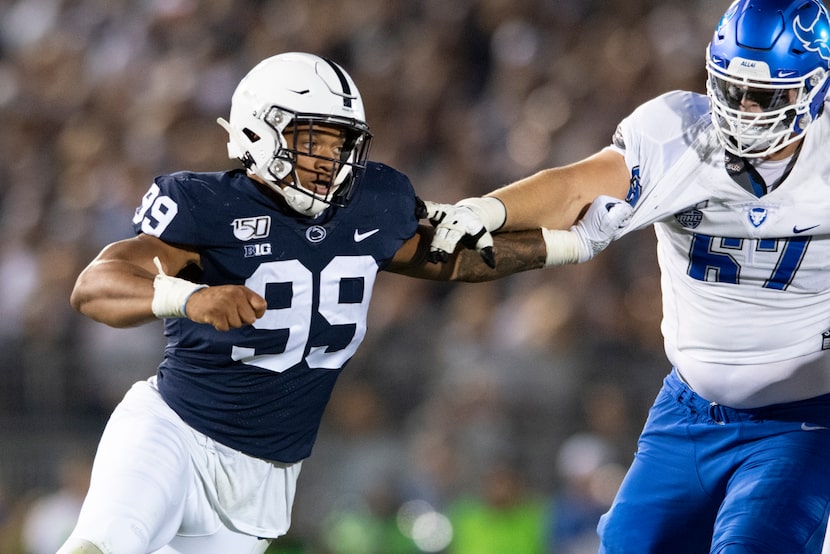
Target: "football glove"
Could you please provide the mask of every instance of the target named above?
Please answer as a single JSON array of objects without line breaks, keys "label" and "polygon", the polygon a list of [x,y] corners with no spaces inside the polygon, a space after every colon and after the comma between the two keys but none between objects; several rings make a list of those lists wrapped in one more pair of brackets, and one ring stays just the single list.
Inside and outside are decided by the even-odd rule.
[{"label": "football glove", "polygon": [[580,263],[590,260],[607,247],[618,235],[619,231],[625,227],[633,214],[633,208],[624,201],[608,196],[599,196],[592,203],[586,213],[577,224],[571,227],[569,231],[542,229],[542,233],[546,244],[547,252],[546,267],[574,263]]},{"label": "football glove", "polygon": [[435,228],[428,259],[431,263],[446,262],[450,254],[454,252],[458,244],[476,250],[489,267],[495,268],[495,256],[493,250],[493,239],[491,232],[496,230],[504,224],[507,212],[499,199],[489,197],[481,198],[477,197],[462,200],[455,204],[442,204],[425,201],[425,216]]}]

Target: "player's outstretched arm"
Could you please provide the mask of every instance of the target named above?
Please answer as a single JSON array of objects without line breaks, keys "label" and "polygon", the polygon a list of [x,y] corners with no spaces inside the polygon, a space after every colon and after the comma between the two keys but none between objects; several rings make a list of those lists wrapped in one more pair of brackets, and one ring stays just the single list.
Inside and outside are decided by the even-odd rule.
[{"label": "player's outstretched arm", "polygon": [[462,248],[445,257],[443,262],[436,263],[432,261],[430,250],[434,229],[430,227],[421,225],[414,236],[401,247],[386,270],[418,278],[447,281],[482,282],[496,279],[519,272],[543,267],[546,259],[546,248],[540,229],[498,234],[492,236],[492,266],[474,249]]},{"label": "player's outstretched arm", "polygon": [[211,324],[220,331],[252,323],[264,314],[266,305],[264,299],[246,287],[239,285],[208,287],[173,276],[187,266],[200,263],[197,252],[171,245],[149,235],[140,236],[110,244],[82,271],[75,284],[70,300],[73,307],[90,318],[114,327],[129,327],[139,325],[158,318],[185,317],[197,322]]},{"label": "player's outstretched arm", "polygon": [[629,173],[623,156],[615,151],[606,149],[579,162],[562,167],[547,169],[498,189],[482,197],[464,199],[453,205],[444,205],[439,209],[429,203],[430,220],[436,228],[430,251],[431,261],[445,261],[458,245],[473,246],[483,254],[493,233],[541,228],[567,230],[576,223],[596,197],[606,195],[616,198],[625,198],[629,185]]},{"label": "player's outstretched arm", "polygon": [[492,280],[516,273],[539,268],[586,262],[594,257],[611,243],[630,220],[633,210],[626,202],[609,196],[600,196],[593,200],[584,216],[567,231],[542,228],[533,230],[498,233],[493,235],[492,260],[486,260],[473,248],[458,249],[443,262],[435,264],[431,258],[432,228],[421,226],[415,236],[404,244],[387,270],[425,279],[475,282]]},{"label": "player's outstretched arm", "polygon": [[505,220],[501,230],[518,230],[539,227],[564,230],[570,228],[581,218],[595,198],[603,195],[621,199],[625,198],[629,190],[630,176],[623,155],[611,149],[605,149],[581,161],[565,166],[547,169],[488,193],[484,198],[496,198],[506,207]]}]

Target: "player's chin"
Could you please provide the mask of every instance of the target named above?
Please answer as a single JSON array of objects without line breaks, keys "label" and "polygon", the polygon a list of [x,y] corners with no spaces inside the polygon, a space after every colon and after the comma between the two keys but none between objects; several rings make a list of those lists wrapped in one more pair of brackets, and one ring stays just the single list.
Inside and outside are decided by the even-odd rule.
[{"label": "player's chin", "polygon": [[313,195],[317,198],[323,199],[327,198],[331,191],[331,182],[328,180],[317,180],[313,181],[310,181],[309,184],[303,187],[307,192]]}]

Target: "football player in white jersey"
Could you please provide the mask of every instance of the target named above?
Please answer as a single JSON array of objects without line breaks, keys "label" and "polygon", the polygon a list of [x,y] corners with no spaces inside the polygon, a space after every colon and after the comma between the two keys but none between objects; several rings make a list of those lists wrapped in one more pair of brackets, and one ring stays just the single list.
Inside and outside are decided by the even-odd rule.
[{"label": "football player in white jersey", "polygon": [[[405,174],[366,158],[370,134],[358,88],[342,67],[329,60],[306,53],[286,53],[263,60],[239,83],[232,99],[230,121],[218,121],[229,133],[228,153],[245,167],[212,173],[180,172],[155,178],[132,219],[137,237],[108,245],[79,276],[71,298],[73,306],[96,321],[123,328],[163,317],[168,344],[156,375],[133,386],[113,412],[98,446],[88,492],[76,528],[58,554],[244,554],[261,551],[288,529],[301,462],[310,455],[325,406],[337,378],[365,336],[369,303],[376,275],[381,269],[429,279],[477,281],[543,265],[547,251],[538,231],[519,232],[495,239],[500,255],[493,257],[490,244],[479,244],[484,256],[466,250],[445,266],[427,263],[432,226],[418,224],[419,217],[437,218],[453,207],[420,202]],[[592,255],[590,243],[608,241],[630,210],[627,204],[602,201],[580,227],[579,243],[585,257]]]},{"label": "football player in white jersey", "polygon": [[[673,91],[642,104],[620,123],[609,147],[573,165],[545,170],[481,197],[460,201],[437,227],[432,249],[436,259],[452,251],[458,238],[486,232],[544,227],[566,230],[590,201],[601,194],[625,199],[636,209],[624,234],[651,225],[657,234],[663,301],[662,335],[671,369],[645,423],[634,460],[610,510],[600,520],[601,553],[820,553],[830,508],[830,372],[825,354],[830,344],[830,117],[824,113],[830,65],[830,23],[826,7],[817,0],[737,0],[725,11],[706,50],[707,94]],[[558,261],[576,259],[564,239],[548,255]],[[561,232],[548,231],[547,239],[562,238]]]}]

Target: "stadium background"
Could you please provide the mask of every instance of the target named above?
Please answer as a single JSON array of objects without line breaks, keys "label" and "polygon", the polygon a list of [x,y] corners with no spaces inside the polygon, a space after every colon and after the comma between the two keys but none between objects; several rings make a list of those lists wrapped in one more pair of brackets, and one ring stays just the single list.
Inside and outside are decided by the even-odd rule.
[{"label": "stadium background", "polygon": [[[448,202],[479,194],[543,168],[574,161],[608,144],[617,122],[643,100],[675,88],[704,91],[704,47],[726,2],[677,0],[305,0],[301,1],[229,0],[0,0],[0,365],[0,552],[22,552],[20,528],[38,500],[67,489],[67,470],[90,457],[107,416],[129,384],[154,372],[163,345],[160,323],[129,330],[111,330],[73,313],[67,299],[77,273],[108,242],[130,236],[132,212],[153,176],[182,169],[213,170],[230,167],[225,155],[226,134],[214,121],[227,113],[235,83],[260,59],[281,51],[303,50],[330,57],[347,67],[361,90],[375,139],[370,157],[406,171],[422,198]],[[632,455],[641,422],[667,368],[659,334],[659,285],[650,230],[628,237],[587,265],[528,273],[490,284],[456,285],[422,282],[387,274],[378,279],[367,339],[338,384],[313,455],[303,469],[291,537],[298,549],[337,552],[330,543],[368,545],[366,521],[389,516],[406,500],[420,499],[444,514],[461,498],[480,498],[494,469],[506,467],[527,487],[518,491],[526,501],[553,504],[575,479],[592,481],[592,494],[605,502]]]}]

